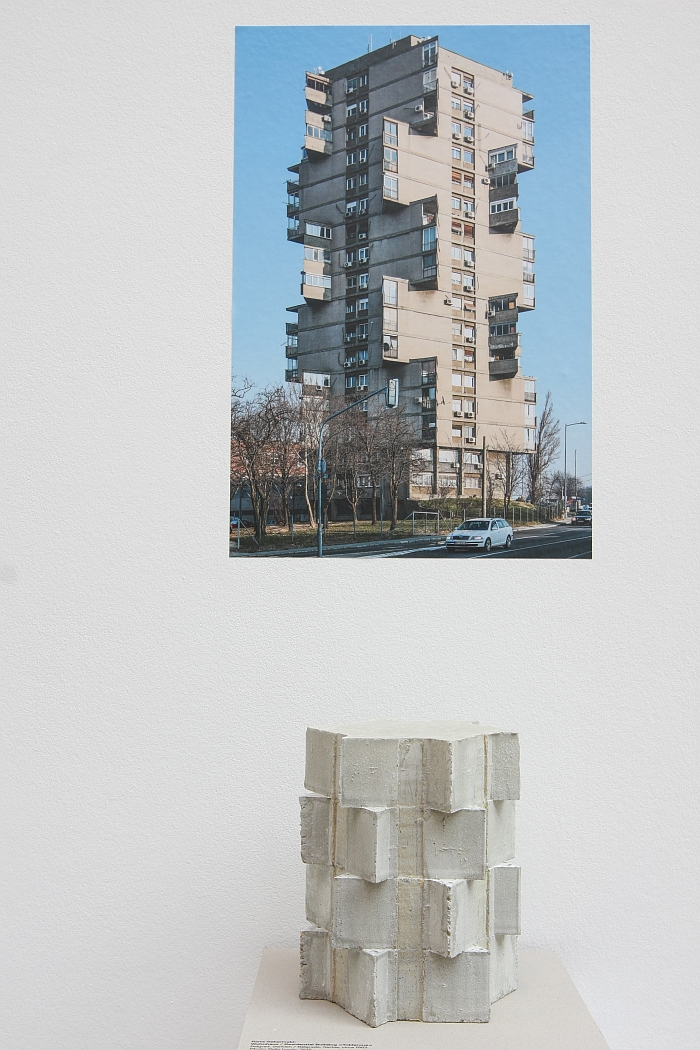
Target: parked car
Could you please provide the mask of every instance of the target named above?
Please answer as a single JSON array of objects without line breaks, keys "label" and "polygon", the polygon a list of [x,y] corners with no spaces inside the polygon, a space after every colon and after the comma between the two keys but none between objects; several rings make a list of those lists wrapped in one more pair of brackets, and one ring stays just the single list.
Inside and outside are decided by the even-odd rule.
[{"label": "parked car", "polygon": [[502,518],[476,518],[466,520],[447,536],[445,545],[447,553],[458,549],[481,548],[488,552],[492,547],[502,546],[507,549],[511,547],[513,539],[513,528]]},{"label": "parked car", "polygon": [[572,524],[577,525],[592,525],[592,511],[580,509],[574,516],[572,520]]}]

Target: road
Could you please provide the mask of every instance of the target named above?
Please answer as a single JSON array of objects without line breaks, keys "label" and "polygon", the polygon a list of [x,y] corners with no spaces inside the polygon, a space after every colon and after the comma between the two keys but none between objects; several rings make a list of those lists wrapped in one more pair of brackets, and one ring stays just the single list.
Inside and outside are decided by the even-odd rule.
[{"label": "road", "polygon": [[533,528],[515,532],[513,544],[510,550],[496,549],[487,554],[480,550],[461,550],[447,553],[443,543],[439,546],[427,546],[423,548],[383,550],[379,553],[360,552],[344,555],[352,557],[392,557],[439,558],[457,561],[464,559],[507,558],[592,559],[592,531],[591,527],[566,526],[562,525],[554,528]]}]

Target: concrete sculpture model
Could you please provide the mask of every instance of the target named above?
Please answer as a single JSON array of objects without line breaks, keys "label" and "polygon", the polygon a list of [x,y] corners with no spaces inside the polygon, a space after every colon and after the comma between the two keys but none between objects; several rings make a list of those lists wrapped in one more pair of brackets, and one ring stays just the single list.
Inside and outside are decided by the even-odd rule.
[{"label": "concrete sculpture model", "polygon": [[301,998],[331,1000],[372,1027],[394,1020],[488,1022],[491,1003],[515,989],[520,910],[520,869],[514,865],[514,807],[519,794],[519,748],[517,735],[470,723],[375,722],[324,729],[308,728],[305,786],[312,793],[301,798],[302,858],[306,866],[306,916],[311,926],[301,934]]}]

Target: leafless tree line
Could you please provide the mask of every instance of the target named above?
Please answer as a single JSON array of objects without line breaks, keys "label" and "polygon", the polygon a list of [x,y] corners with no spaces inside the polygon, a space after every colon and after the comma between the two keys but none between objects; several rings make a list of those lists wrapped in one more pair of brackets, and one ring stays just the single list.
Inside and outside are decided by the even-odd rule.
[{"label": "leafless tree line", "polygon": [[[316,525],[317,488],[316,465],[320,427],[324,419],[347,404],[344,398],[301,397],[295,386],[277,386],[255,391],[247,381],[232,388],[231,413],[231,488],[246,485],[250,495],[255,533],[259,541],[265,534],[269,514],[272,509],[280,522],[290,529],[290,502],[301,489],[310,524]],[[399,497],[402,482],[408,481],[412,452],[422,444],[413,423],[402,408],[389,409],[370,401],[365,411],[359,407],[350,410],[331,422],[324,433],[324,455],[327,475],[324,484],[324,501],[327,507],[335,497],[342,496],[348,501],[356,525],[361,500],[369,498],[373,523],[377,522],[379,494],[383,485],[388,490],[392,529],[397,526]]]}]

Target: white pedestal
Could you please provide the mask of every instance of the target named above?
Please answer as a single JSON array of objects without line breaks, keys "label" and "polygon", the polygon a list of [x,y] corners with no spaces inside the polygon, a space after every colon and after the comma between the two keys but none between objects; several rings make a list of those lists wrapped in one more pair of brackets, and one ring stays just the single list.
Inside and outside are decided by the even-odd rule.
[{"label": "white pedestal", "polygon": [[268,949],[264,952],[238,1050],[427,1050],[548,1050],[609,1050],[558,956],[552,952],[519,950],[518,989],[492,1005],[491,1020],[487,1023],[432,1023],[396,1021],[372,1029],[331,1002],[299,999],[299,953],[297,949]]}]

